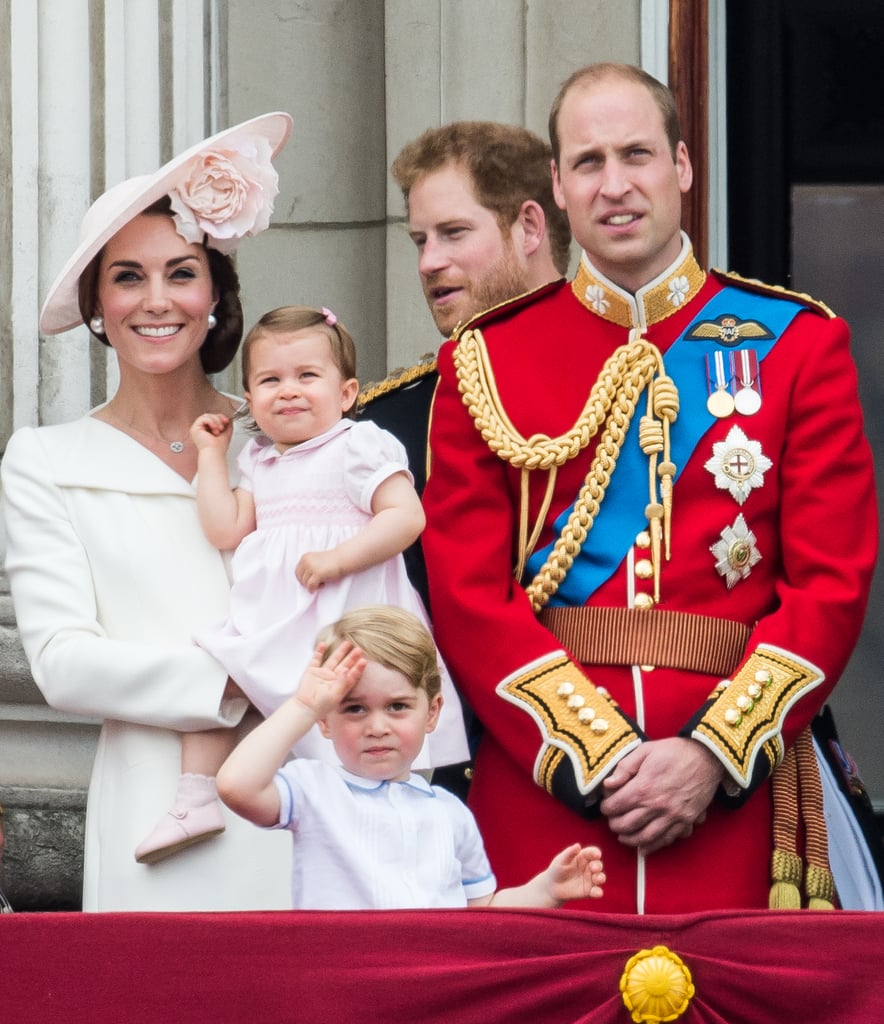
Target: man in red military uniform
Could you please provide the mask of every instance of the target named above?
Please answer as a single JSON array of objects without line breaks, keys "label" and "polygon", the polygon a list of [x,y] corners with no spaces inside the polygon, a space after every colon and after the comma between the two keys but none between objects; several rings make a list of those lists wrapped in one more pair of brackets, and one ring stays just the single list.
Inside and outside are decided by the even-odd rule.
[{"label": "man in red military uniform", "polygon": [[[775,878],[824,903],[834,898],[813,814],[801,819],[812,779],[799,739],[837,681],[859,634],[877,548],[872,458],[863,431],[846,324],[811,299],[701,270],[680,227],[681,195],[691,187],[692,171],[669,91],[636,67],[596,64],[566,81],[550,115],[555,195],[584,251],[577,275],[478,317],[439,353],[440,378],[431,425],[431,473],[424,496],[428,525],[423,537],[437,642],[484,727],[470,798],[496,872],[504,885],[537,870],[563,842],[595,842],[603,847],[609,881],[601,910],[632,913],[768,906],[773,848]],[[774,788],[799,828],[774,833]]]}]

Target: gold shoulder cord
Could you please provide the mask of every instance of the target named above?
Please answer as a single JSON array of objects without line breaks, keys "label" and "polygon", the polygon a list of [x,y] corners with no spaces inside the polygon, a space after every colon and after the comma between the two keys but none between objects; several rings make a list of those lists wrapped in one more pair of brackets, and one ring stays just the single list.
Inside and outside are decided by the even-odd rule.
[{"label": "gold shoulder cord", "polygon": [[[594,522],[643,390],[648,389],[647,414],[640,419],[639,439],[642,450],[649,458],[649,503],[646,509],[651,534],[655,600],[659,600],[661,546],[669,559],[672,480],[676,469],[669,456],[669,429],[678,412],[678,394],[673,381],[665,375],[660,351],[633,329],[628,343],[616,349],[603,368],[575,425],[556,439],[540,433],[526,439],[515,428],[502,405],[480,329],[464,332],[453,355],[462,399],[483,439],[497,456],[521,472],[521,487],[518,559],[514,574],[518,580],[539,537],[552,497],[558,467],[579,454],[604,426],[594,457],[569,520],[546,561],[526,589],[536,613],[545,605],[566,577]],[[539,469],[549,471],[543,502],[529,538],[528,533],[529,472]],[[659,499],[656,480],[660,477]]]}]

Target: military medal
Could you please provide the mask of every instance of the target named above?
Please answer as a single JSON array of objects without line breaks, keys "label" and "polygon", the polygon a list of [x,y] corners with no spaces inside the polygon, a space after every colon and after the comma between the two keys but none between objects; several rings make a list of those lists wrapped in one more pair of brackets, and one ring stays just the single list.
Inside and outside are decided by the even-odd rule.
[{"label": "military medal", "polygon": [[725,527],[721,532],[720,539],[709,548],[716,560],[715,567],[718,574],[724,578],[727,588],[732,589],[737,583],[750,575],[752,567],[758,563],[762,557],[757,548],[755,535],[749,528],[741,512],[732,525]]},{"label": "military medal", "polygon": [[716,488],[728,490],[739,505],[743,504],[753,489],[763,486],[765,472],[773,466],[771,460],[763,454],[760,442],[749,439],[739,426],[733,426],[729,432],[725,440],[713,443],[713,456],[704,464],[704,468],[714,475]]},{"label": "military medal", "polygon": [[735,363],[734,370],[740,385],[734,398],[734,404],[737,412],[743,415],[750,416],[758,412],[762,404],[760,392],[759,366],[756,352],[752,349],[741,349],[731,354]]},{"label": "military medal", "polygon": [[709,412],[717,418],[726,418],[734,412],[735,407],[734,398],[731,392],[731,384],[732,376],[726,372],[724,354],[720,349],[706,355],[707,383],[709,394],[706,405]]}]

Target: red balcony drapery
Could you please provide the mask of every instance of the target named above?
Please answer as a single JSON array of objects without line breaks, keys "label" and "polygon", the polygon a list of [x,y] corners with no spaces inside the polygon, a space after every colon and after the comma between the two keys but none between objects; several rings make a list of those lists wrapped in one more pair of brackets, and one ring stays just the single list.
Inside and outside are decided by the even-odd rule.
[{"label": "red balcony drapery", "polygon": [[161,1021],[325,1024],[374,1020],[456,1024],[492,1024],[499,1021],[539,1024],[627,1024],[633,1019],[622,998],[619,982],[629,959],[661,944],[682,960],[689,972],[695,991],[679,1020],[687,1024],[768,1024],[806,1020],[873,1023],[884,1020],[884,985],[879,974],[884,946],[884,914],[789,911],[634,917],[571,911],[490,910],[335,913],[302,912],[191,914],[23,914],[0,918],[0,1016],[11,1024],[83,1022],[137,1024]]}]

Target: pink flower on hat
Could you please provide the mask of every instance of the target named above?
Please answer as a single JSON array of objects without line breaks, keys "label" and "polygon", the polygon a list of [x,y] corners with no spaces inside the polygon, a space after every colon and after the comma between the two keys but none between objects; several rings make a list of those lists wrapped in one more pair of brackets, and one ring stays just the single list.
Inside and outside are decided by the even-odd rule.
[{"label": "pink flower on hat", "polygon": [[275,198],[278,194],[278,175],[271,162],[272,147],[265,137],[250,137],[240,141],[236,139],[225,140],[225,148],[209,150],[195,157],[187,170],[185,179],[169,193],[177,231],[189,243],[201,243],[205,235],[207,245],[225,253],[232,253],[243,238],[255,235],[268,228]]}]

